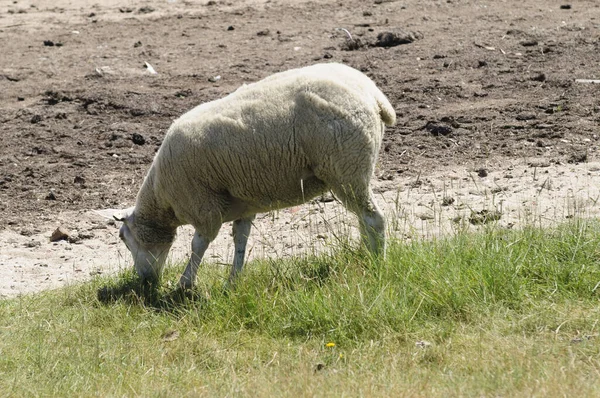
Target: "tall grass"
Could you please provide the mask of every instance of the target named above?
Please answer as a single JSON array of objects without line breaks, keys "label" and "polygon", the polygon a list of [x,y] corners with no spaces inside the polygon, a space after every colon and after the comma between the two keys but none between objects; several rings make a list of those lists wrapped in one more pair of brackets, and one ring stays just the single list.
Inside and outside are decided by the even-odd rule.
[{"label": "tall grass", "polygon": [[131,272],[110,278],[104,277],[82,285],[0,302],[0,395],[29,396],[61,395],[144,396],[200,395],[213,396],[317,396],[340,395],[362,396],[533,395],[596,395],[600,393],[597,326],[600,315],[598,304],[600,225],[591,222],[577,221],[554,229],[503,230],[491,227],[479,234],[463,234],[427,242],[391,243],[385,262],[359,251],[343,247],[333,255],[284,260],[254,261],[248,265],[234,291],[222,288],[226,271],[215,265],[204,265],[198,278],[199,285],[191,297],[181,298],[169,291],[182,267],[170,267],[160,288],[141,297]]}]

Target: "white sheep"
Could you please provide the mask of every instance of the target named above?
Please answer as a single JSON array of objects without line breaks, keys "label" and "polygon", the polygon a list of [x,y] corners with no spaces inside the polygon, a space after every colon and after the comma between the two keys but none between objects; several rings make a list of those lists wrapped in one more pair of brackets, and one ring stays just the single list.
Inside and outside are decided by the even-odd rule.
[{"label": "white sheep", "polygon": [[198,106],[177,119],[169,129],[138,194],[135,206],[117,218],[123,222],[119,235],[134,256],[134,266],[142,281],[157,282],[178,226],[190,224],[195,228],[192,244],[192,254],[179,283],[182,288],[192,288],[202,256],[224,222],[232,221],[235,252],[230,278],[231,283],[242,269],[247,241],[255,214],[301,204],[328,190],[332,191],[345,206],[359,217],[362,237],[368,249],[377,255],[385,252],[385,223],[383,215],[374,200],[370,185],[384,130],[384,125],[394,125],[396,117],[394,109],[384,95],[366,75],[348,66],[332,63],[316,65],[275,74],[257,83],[246,85],[224,98]]}]

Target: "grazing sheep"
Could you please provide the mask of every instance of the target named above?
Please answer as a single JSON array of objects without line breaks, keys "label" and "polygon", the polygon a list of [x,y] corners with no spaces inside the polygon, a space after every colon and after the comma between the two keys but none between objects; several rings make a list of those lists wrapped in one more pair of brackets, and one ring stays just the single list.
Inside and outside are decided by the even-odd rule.
[{"label": "grazing sheep", "polygon": [[192,288],[202,256],[224,222],[233,221],[233,234],[235,253],[230,275],[231,282],[242,269],[247,241],[255,214],[301,204],[328,190],[332,191],[346,207],[359,217],[363,240],[370,251],[377,255],[385,252],[385,223],[383,215],[374,200],[370,185],[384,130],[384,125],[394,125],[396,116],[394,110],[384,95],[367,76],[356,70],[340,64],[320,64],[276,74],[256,83],[243,86],[227,97],[198,106],[177,119],[169,129],[138,194],[135,206],[116,219],[123,222],[119,235],[133,255],[135,268],[142,280],[154,282],[158,279],[179,225],[191,224],[195,229],[192,244],[192,254],[179,283],[182,288]]}]

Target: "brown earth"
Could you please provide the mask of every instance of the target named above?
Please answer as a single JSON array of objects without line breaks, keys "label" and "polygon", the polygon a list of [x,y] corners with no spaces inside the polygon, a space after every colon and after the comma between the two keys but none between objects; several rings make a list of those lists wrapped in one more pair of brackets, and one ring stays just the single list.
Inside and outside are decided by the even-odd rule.
[{"label": "brown earth", "polygon": [[[593,162],[598,154],[599,85],[575,81],[600,78],[600,6],[594,1],[578,1],[570,5],[560,1],[378,0],[312,1],[270,0],[220,1],[72,1],[0,0],[0,296],[10,296],[87,278],[89,274],[117,269],[129,260],[116,237],[116,228],[88,210],[131,206],[142,179],[171,121],[197,104],[222,97],[241,85],[283,70],[320,62],[342,62],[363,71],[385,92],[397,111],[399,124],[387,130],[375,184],[387,207],[391,225],[411,225],[400,229],[400,238],[428,235],[423,224],[433,221],[437,229],[445,230],[444,221],[490,208],[496,212],[500,203],[516,204],[500,218],[507,227],[525,219],[531,210],[543,218],[561,219],[596,206],[599,169]],[[314,212],[329,215],[329,203],[294,209],[257,221],[258,236],[254,241],[256,255],[292,254],[316,239],[326,240],[322,230],[332,223],[325,215],[314,224],[303,217]],[[273,250],[269,236],[280,234],[282,224],[290,231],[307,228],[310,234],[292,233],[293,241]],[[50,234],[60,225],[76,233],[69,242],[49,243]],[[220,248],[227,251],[226,230]],[[158,73],[152,75],[146,62]]]}]

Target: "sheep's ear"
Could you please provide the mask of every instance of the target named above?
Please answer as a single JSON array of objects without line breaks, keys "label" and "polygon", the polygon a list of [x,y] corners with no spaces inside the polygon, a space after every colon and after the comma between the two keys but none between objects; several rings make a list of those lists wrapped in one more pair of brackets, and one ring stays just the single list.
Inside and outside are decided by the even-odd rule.
[{"label": "sheep's ear", "polygon": [[94,210],[94,214],[95,213],[105,218],[109,219],[113,219],[117,221],[123,222],[133,213],[134,207],[131,207],[126,209],[110,209]]}]

